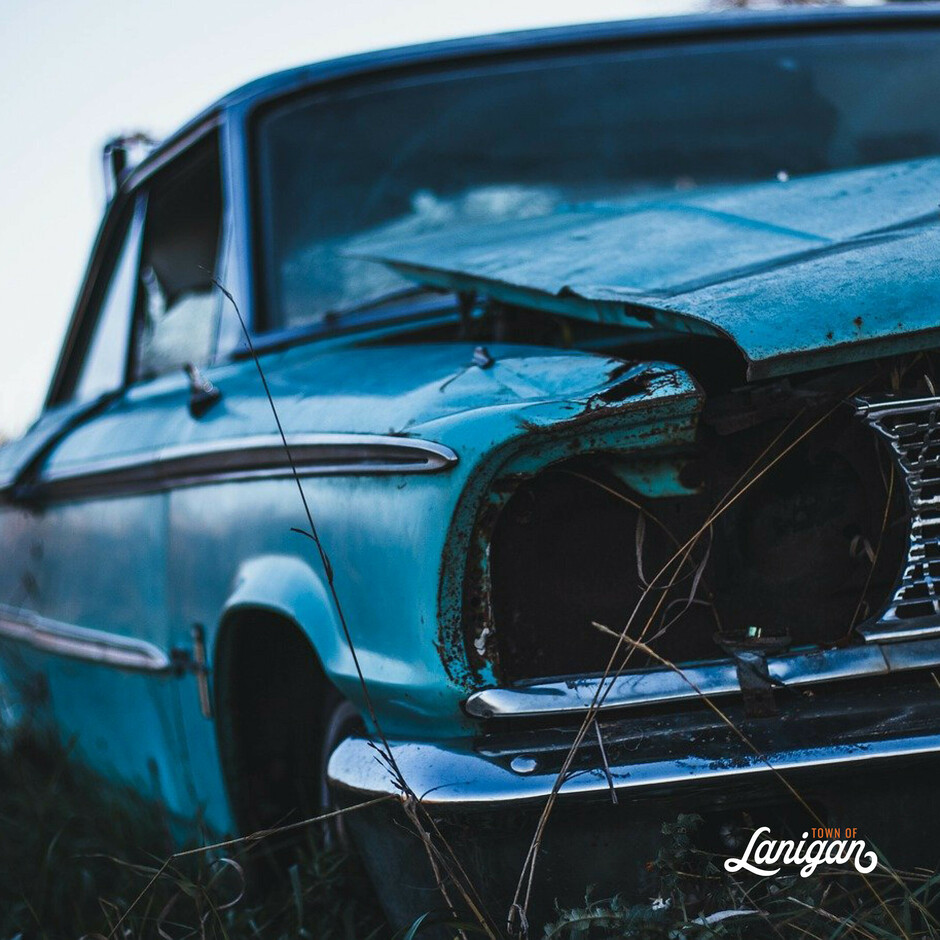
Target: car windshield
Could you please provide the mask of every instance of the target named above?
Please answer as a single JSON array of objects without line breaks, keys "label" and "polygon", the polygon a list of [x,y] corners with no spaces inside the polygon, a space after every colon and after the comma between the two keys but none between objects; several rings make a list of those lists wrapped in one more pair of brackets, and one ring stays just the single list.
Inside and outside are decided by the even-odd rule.
[{"label": "car windshield", "polygon": [[377,236],[400,238],[442,229],[458,230],[466,223],[548,215],[572,204],[612,202],[636,194],[660,195],[702,187],[781,178],[940,153],[940,45],[936,31],[879,31],[807,34],[625,50],[605,50],[507,60],[316,92],[269,107],[257,118],[255,141],[266,328],[342,324],[344,314],[401,292],[408,283],[382,265],[355,257],[356,250]]}]

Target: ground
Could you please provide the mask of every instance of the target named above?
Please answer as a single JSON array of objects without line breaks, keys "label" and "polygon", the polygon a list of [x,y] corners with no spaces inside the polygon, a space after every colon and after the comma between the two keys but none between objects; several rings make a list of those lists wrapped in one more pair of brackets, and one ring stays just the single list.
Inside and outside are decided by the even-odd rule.
[{"label": "ground", "polygon": [[[0,940],[50,940],[65,937],[181,940],[185,938],[359,940],[414,940],[423,936],[498,936],[470,923],[434,929],[441,919],[430,913],[396,935],[386,923],[355,855],[323,847],[322,823],[310,826],[294,844],[285,845],[283,835],[203,851],[207,835],[169,820],[160,808],[84,770],[64,746],[18,742],[0,747]],[[587,888],[583,908],[558,912],[554,924],[533,926],[529,937],[547,940],[669,940],[839,938],[874,940],[940,940],[939,875],[927,871],[899,872],[884,866],[868,877],[823,869],[808,879],[793,871],[748,882],[726,875],[721,856],[697,848],[698,817],[684,816],[664,828],[661,853],[652,865],[660,880],[661,896],[633,905],[618,898],[594,899]],[[191,851],[180,853],[179,836],[189,837]]]}]

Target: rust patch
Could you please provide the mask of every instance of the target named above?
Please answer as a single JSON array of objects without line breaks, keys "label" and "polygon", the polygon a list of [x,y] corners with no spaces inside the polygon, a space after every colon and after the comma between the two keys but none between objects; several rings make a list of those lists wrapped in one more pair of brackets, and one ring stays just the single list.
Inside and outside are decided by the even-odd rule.
[{"label": "rust patch", "polygon": [[477,675],[487,662],[492,665],[494,672],[498,674],[499,663],[493,635],[492,608],[490,593],[490,575],[487,556],[487,550],[500,515],[510,492],[514,492],[519,483],[517,479],[511,490],[503,489],[503,494],[498,500],[486,499],[477,515],[472,532],[463,579],[463,639],[467,660],[472,671]]},{"label": "rust patch", "polygon": [[649,390],[650,381],[652,377],[647,372],[638,376],[634,376],[609,388],[598,394],[598,398],[608,403],[619,402],[631,397],[637,397],[645,393]]},{"label": "rust patch", "polygon": [[[487,560],[487,547],[502,507],[524,477],[520,474],[496,478],[487,489],[470,526],[465,552],[457,548],[462,539],[449,538],[442,561],[441,571],[442,583],[449,584],[448,595],[442,592],[439,602],[439,628],[436,649],[447,674],[454,681],[469,689],[478,684],[482,678],[480,670],[488,663],[498,670],[495,642],[492,636],[489,574]],[[483,643],[482,652],[477,643],[478,639]],[[457,576],[447,579],[447,572]]]},{"label": "rust patch", "polygon": [[608,380],[614,382],[628,372],[636,368],[640,363],[630,360],[624,361],[618,361],[618,363],[608,374]]},{"label": "rust patch", "polygon": [[[462,521],[453,524],[440,565],[441,588],[438,607],[439,616],[436,649],[447,674],[454,682],[469,689],[480,682],[483,670],[490,667],[496,676],[500,675],[499,649],[493,621],[489,551],[492,537],[502,510],[521,484],[546,468],[542,465],[529,471],[504,472],[486,484],[474,484],[475,498],[468,491],[461,498],[461,506],[472,497],[477,506],[471,522],[459,506],[456,511]],[[623,413],[647,415],[663,403],[658,399],[643,400],[656,382],[661,383],[673,373],[650,367],[581,402],[570,402],[571,416],[543,426],[519,417],[517,428],[530,438],[527,449],[534,454],[550,442],[558,459],[605,450],[609,447],[610,420]],[[669,416],[634,430],[637,445],[642,449],[648,441],[663,441],[688,419]],[[621,376],[637,368],[634,364],[617,362],[610,374]],[[695,392],[685,392],[679,398],[698,397]],[[593,427],[600,418],[603,426]]]}]

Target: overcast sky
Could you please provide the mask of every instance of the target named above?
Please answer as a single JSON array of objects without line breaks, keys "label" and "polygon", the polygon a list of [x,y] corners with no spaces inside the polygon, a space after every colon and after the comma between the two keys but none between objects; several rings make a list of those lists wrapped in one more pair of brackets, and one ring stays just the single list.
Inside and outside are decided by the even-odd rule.
[{"label": "overcast sky", "polygon": [[0,0],[0,409],[0,436],[20,433],[39,410],[103,206],[99,153],[102,141],[118,132],[141,129],[163,136],[229,89],[267,72],[341,54],[425,40],[535,26],[675,13],[704,6],[703,0],[381,0],[63,0]]}]

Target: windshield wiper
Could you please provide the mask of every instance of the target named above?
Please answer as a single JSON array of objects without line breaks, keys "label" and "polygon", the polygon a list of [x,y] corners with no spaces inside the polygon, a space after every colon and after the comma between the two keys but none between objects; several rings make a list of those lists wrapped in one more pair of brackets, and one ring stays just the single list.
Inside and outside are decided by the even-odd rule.
[{"label": "windshield wiper", "polygon": [[334,323],[339,319],[348,316],[372,311],[386,305],[397,303],[423,295],[448,293],[425,285],[415,285],[397,289],[366,301],[349,306],[327,310],[323,315],[323,323]]},{"label": "windshield wiper", "polygon": [[[266,352],[332,333],[341,333],[346,329],[357,330],[373,322],[378,324],[384,321],[380,315],[371,321],[366,315],[384,306],[394,307],[417,298],[437,295],[442,298],[452,298],[453,306],[457,307],[458,302],[452,293],[427,286],[416,285],[392,291],[362,303],[325,312],[318,320],[284,330],[258,335],[255,341],[256,348]],[[245,358],[248,354],[247,347],[235,350],[232,355],[235,360]],[[420,314],[430,314],[432,310],[421,310]],[[402,317],[388,317],[389,320],[401,319]]]}]

